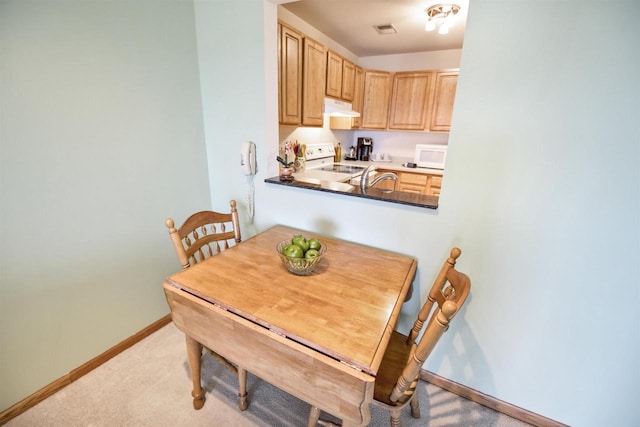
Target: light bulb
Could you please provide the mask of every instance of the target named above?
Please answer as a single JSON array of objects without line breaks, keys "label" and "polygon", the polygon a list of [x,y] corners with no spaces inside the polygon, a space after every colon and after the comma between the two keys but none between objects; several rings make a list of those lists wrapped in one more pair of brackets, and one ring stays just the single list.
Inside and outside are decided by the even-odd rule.
[{"label": "light bulb", "polygon": [[431,31],[435,30],[436,26],[435,21],[431,19],[428,19],[426,24],[425,27],[425,31]]},{"label": "light bulb", "polygon": [[449,30],[449,28],[447,24],[447,22],[443,22],[440,27],[438,33],[442,35],[447,34],[448,34]]},{"label": "light bulb", "polygon": [[452,13],[448,13],[444,20],[444,24],[448,26],[446,27],[450,27],[453,26],[455,19],[455,15]]}]

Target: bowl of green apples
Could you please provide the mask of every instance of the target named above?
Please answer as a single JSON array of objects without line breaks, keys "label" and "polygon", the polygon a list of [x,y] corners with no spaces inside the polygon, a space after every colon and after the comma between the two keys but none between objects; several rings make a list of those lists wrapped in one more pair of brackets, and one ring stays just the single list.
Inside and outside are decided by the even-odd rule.
[{"label": "bowl of green apples", "polygon": [[316,238],[307,238],[302,235],[296,235],[291,238],[279,242],[276,246],[276,250],[283,264],[288,271],[297,275],[310,275],[321,259],[327,251],[327,247]]}]

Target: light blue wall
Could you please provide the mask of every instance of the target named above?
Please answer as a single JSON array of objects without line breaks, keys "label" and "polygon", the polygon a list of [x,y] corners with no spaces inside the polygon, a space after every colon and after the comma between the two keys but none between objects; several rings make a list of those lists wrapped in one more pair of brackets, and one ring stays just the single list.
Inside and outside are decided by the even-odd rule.
[{"label": "light blue wall", "polygon": [[[245,0],[240,7],[235,1],[197,2],[198,39],[220,40],[199,51],[200,62],[210,68],[201,75],[204,86],[225,88],[224,97],[203,100],[243,115],[230,121],[232,126],[217,125],[215,135],[206,135],[209,149],[218,141],[234,145],[265,130],[267,134],[256,136],[261,170],[256,178],[256,230],[280,223],[414,255],[419,259],[420,294],[404,308],[402,326],[407,327],[451,245],[459,245],[464,251],[458,267],[469,274],[473,282],[471,298],[426,365],[428,369],[477,390],[567,424],[585,426],[640,424],[640,411],[635,398],[640,387],[638,289],[640,249],[639,100],[637,47],[639,7],[634,1],[547,2],[543,11],[535,0],[513,2],[481,0],[471,2],[443,191],[438,212],[264,184],[267,163],[275,171],[276,119],[275,5],[264,2],[266,27],[258,24],[263,0]],[[215,161],[210,167],[212,193],[242,194],[237,162]],[[246,53],[254,53],[265,43],[274,57],[250,70],[243,68],[235,78],[228,61],[244,66]],[[223,33],[199,24],[217,22],[223,16],[225,28],[237,27],[237,32]],[[243,39],[235,57],[229,52],[237,34]],[[267,112],[252,106],[266,92]],[[245,94],[246,85],[256,88],[264,84],[263,94]],[[205,116],[205,128],[215,127],[216,117]],[[223,75],[209,73],[216,67]],[[238,122],[247,128],[239,132]]]},{"label": "light blue wall", "polygon": [[447,221],[465,237],[465,246],[474,251],[469,267],[476,284],[469,310],[469,328],[448,348],[455,354],[472,351],[462,370],[451,369],[454,379],[523,407],[575,426],[639,425],[640,411],[636,398],[640,380],[639,262],[640,258],[640,128],[639,31],[640,3],[632,1],[553,2],[553,12],[540,21],[539,2],[474,1],[471,6],[461,65],[462,71],[450,141],[451,155],[441,204],[457,211]]},{"label": "light blue wall", "polygon": [[169,312],[160,286],[165,277],[180,268],[163,224],[167,215],[184,220],[189,212],[210,207],[198,71],[193,6],[192,2],[143,0],[127,2],[70,0],[58,1],[0,1],[0,142],[0,411],[56,380]]},{"label": "light blue wall", "polygon": [[239,206],[242,234],[247,237],[256,233],[256,227],[247,213],[247,194],[254,178],[243,176],[239,167],[241,146],[246,141],[254,142],[260,148],[259,170],[265,174],[264,148],[267,143],[267,120],[277,126],[277,109],[272,119],[266,114],[265,65],[265,49],[263,37],[264,19],[262,1],[248,0],[238,2],[230,0],[195,0],[196,22],[201,81],[203,110],[208,162],[211,179],[211,196],[213,208],[217,210],[228,209],[229,200],[235,198]]},{"label": "light blue wall", "polygon": [[[278,222],[417,256],[419,293],[403,310],[402,326],[406,328],[452,244],[464,249],[458,266],[473,278],[471,298],[426,365],[430,370],[482,392],[565,423],[578,426],[640,425],[636,393],[639,388],[639,332],[640,187],[639,68],[637,51],[639,6],[636,1],[553,2],[559,9],[540,23],[539,1],[474,0],[471,4],[440,210],[432,211],[263,184],[277,152],[276,6],[262,0],[196,0],[194,14],[190,1],[108,3],[104,1],[0,1],[1,54],[0,239],[0,353],[2,406],[9,406],[167,313],[159,284],[176,266],[162,223],[168,214],[180,218],[203,205],[225,206],[231,196],[240,202],[245,237]],[[247,182],[238,167],[239,146],[245,139],[257,142],[260,171],[256,177],[256,221],[248,219],[244,199]],[[209,161],[210,189],[206,182],[205,155]]]}]

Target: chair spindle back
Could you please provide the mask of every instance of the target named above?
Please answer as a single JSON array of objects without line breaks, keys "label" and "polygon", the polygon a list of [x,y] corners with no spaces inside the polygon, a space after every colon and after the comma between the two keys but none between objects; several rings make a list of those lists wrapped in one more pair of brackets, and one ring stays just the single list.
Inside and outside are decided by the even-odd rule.
[{"label": "chair spindle back", "polygon": [[230,200],[231,213],[223,213],[211,211],[203,211],[193,214],[184,222],[180,228],[176,229],[172,217],[165,220],[175,250],[181,265],[185,269],[225,250],[236,244],[241,242],[241,238],[238,214],[235,200]]},{"label": "chair spindle back", "polygon": [[[456,260],[461,254],[460,248],[453,248],[450,253],[450,257],[446,260],[437,277],[407,339],[407,344],[413,347],[409,360],[394,388],[390,397],[392,402],[405,402],[411,398],[416,387],[420,369],[440,338],[447,330],[450,322],[463,305],[469,293],[471,284],[469,277],[455,269]],[[416,341],[428,316],[429,319],[424,334],[416,345]]]}]

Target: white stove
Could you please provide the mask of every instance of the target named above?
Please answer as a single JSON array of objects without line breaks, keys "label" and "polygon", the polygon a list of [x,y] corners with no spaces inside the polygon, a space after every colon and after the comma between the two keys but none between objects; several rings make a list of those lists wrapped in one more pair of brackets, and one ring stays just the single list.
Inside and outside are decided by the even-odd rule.
[{"label": "white stove", "polygon": [[351,178],[359,176],[364,170],[364,167],[339,163],[334,163],[335,150],[332,143],[320,143],[316,144],[310,144],[306,146],[305,156],[306,158],[306,169],[310,172],[314,172],[319,173],[323,172],[335,174],[340,174],[340,180],[348,181]]},{"label": "white stove", "polygon": [[332,165],[334,162],[335,150],[332,143],[319,143],[317,144],[310,144],[306,145],[305,158],[307,168],[314,169],[325,166]]}]

